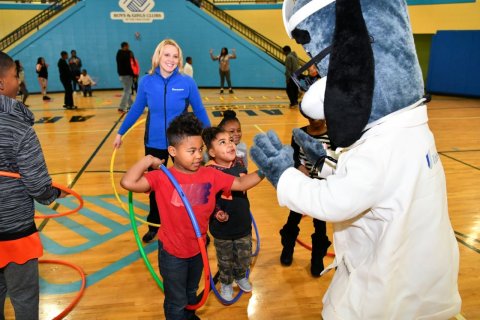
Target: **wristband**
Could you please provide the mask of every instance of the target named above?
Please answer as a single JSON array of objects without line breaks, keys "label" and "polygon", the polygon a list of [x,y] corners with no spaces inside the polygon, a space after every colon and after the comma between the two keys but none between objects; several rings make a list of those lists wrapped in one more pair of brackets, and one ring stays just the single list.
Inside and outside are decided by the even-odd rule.
[{"label": "wristband", "polygon": [[266,177],[265,176],[264,172],[260,169],[258,169],[257,172],[258,176],[262,179]]}]

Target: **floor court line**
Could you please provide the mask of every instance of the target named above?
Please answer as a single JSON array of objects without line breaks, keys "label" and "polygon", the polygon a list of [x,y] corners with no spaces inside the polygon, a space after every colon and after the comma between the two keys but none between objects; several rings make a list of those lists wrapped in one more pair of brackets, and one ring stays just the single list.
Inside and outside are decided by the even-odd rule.
[{"label": "floor court line", "polygon": [[[113,125],[112,127],[107,134],[100,143],[95,150],[90,156],[82,167],[78,172],[72,181],[68,186],[71,190],[83,173],[104,144],[113,131],[121,121],[125,114],[122,114],[119,118]],[[40,232],[43,230],[48,223],[50,219],[48,218],[43,220],[41,224],[39,225],[38,230]],[[54,211],[58,208],[59,204],[55,204],[53,208]]]}]

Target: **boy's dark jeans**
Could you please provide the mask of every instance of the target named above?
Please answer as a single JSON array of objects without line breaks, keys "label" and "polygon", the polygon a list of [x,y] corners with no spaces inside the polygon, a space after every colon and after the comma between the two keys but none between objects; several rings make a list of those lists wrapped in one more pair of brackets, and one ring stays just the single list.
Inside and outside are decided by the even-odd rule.
[{"label": "boy's dark jeans", "polygon": [[163,279],[165,299],[164,300],[164,311],[166,320],[177,320],[192,319],[195,312],[184,308],[189,304],[196,304],[197,300],[196,296],[200,279],[203,271],[203,264],[201,254],[195,256],[190,258],[179,258],[171,255],[163,249],[163,243],[158,240],[158,256],[160,273]]}]

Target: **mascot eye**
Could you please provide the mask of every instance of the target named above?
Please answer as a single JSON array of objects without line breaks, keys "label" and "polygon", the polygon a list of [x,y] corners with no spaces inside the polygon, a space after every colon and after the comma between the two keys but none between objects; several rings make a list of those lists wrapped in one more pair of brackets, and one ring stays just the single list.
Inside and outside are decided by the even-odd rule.
[{"label": "mascot eye", "polygon": [[291,33],[293,38],[295,39],[296,43],[302,45],[310,43],[311,39],[309,32],[306,30],[295,28]]},{"label": "mascot eye", "polygon": [[[308,89],[320,76],[313,79],[305,76],[304,73],[313,65],[317,65],[331,52],[332,46],[328,46],[328,47],[319,52],[317,55],[312,58],[303,66],[294,72],[291,77],[299,89],[306,92]],[[300,32],[305,31],[309,35],[307,31],[295,28],[292,32],[292,36],[294,32]],[[370,39],[370,43],[375,43],[373,35],[369,35]]]}]

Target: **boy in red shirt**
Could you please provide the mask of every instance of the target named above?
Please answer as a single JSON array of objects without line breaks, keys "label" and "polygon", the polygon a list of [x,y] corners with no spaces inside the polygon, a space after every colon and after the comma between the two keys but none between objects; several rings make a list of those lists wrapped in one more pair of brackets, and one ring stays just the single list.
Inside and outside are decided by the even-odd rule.
[{"label": "boy in red shirt", "polygon": [[[163,162],[159,159],[148,154],[126,172],[121,181],[122,187],[133,192],[145,192],[154,191],[161,218],[162,223],[158,233],[159,245],[158,257],[160,273],[163,279],[165,297],[164,306],[166,320],[200,319],[192,311],[184,309],[187,305],[197,303],[196,295],[203,268],[202,260],[195,233],[181,198],[166,175],[158,169],[145,173],[149,167],[158,168]],[[203,157],[202,123],[192,114],[188,113],[175,118],[170,124],[167,130],[168,150],[170,156],[174,158],[174,165],[169,170],[181,186],[191,205],[198,223],[202,235],[205,241],[210,215],[214,210],[216,201],[215,197],[218,192],[243,191],[250,189],[263,179],[263,175],[259,171],[240,177],[235,177],[224,173],[218,170],[201,166]]]}]

